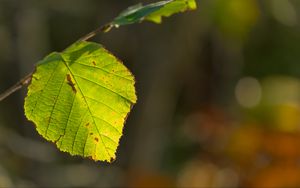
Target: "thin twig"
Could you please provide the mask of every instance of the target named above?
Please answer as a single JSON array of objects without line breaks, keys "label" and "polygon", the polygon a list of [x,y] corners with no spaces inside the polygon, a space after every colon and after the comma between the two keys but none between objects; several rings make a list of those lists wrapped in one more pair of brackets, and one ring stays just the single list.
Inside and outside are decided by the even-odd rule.
[{"label": "thin twig", "polygon": [[105,25],[104,25],[96,29],[82,37],[77,41],[85,41],[95,36],[100,33],[105,33],[111,30],[114,26],[114,25],[110,23]]},{"label": "thin twig", "polygon": [[[33,73],[32,71],[31,73],[26,76],[18,82],[13,86],[1,94],[0,95],[0,102],[2,101],[9,96],[23,87],[23,86],[28,85],[31,80]],[[77,42],[82,41],[86,41],[89,39],[90,39],[100,33],[105,33],[111,30],[114,26],[112,23],[110,23],[96,29],[91,32],[80,38]]]},{"label": "thin twig", "polygon": [[17,91],[23,87],[23,86],[28,85],[31,80],[33,73],[32,71],[31,73],[26,76],[18,82],[13,86],[0,95],[0,102],[9,96],[13,93]]}]

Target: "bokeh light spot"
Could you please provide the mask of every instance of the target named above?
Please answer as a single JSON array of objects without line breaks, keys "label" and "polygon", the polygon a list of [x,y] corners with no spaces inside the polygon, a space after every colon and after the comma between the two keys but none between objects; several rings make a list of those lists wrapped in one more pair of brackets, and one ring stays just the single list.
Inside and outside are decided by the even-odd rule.
[{"label": "bokeh light spot", "polygon": [[261,86],[258,80],[252,77],[245,77],[241,79],[240,79],[237,84],[235,90],[235,95],[238,102],[241,106],[249,108],[256,107],[254,106],[258,105],[261,99],[262,91]]}]

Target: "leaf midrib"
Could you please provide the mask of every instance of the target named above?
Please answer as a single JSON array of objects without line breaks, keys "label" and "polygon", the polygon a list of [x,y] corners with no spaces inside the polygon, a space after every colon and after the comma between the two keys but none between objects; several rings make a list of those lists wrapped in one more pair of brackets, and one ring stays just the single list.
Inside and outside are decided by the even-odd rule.
[{"label": "leaf midrib", "polygon": [[[109,157],[109,158],[113,158],[112,157],[109,153],[106,145],[104,141],[103,140],[102,136],[103,136],[100,132],[93,116],[93,113],[92,113],[88,103],[79,85],[79,84],[70,68],[67,64],[67,63],[63,58],[62,56],[62,61],[69,71],[73,78],[77,84],[79,90],[83,98],[85,103],[86,103],[88,111],[89,111],[91,118],[94,124],[99,135],[101,141],[104,147],[105,151]],[[87,142],[86,140],[85,144],[86,146],[86,142]],[[84,153],[83,154],[84,156]]]}]

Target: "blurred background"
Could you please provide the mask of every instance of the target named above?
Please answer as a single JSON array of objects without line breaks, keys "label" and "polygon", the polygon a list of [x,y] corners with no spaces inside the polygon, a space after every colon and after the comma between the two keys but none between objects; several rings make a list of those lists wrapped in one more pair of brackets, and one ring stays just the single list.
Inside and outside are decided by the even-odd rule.
[{"label": "blurred background", "polygon": [[[137,83],[138,102],[134,107],[127,121],[117,154],[117,160],[112,164],[91,161],[59,152],[53,144],[47,142],[38,135],[34,126],[24,118],[23,105],[26,88],[12,95],[0,104],[0,187],[148,187],[285,187],[300,187],[300,0],[200,0],[196,11],[176,15],[164,20],[163,24],[145,23],[122,27],[96,37],[92,40],[101,43],[123,61],[136,77]],[[109,21],[124,9],[139,2],[134,0],[0,0],[0,92],[4,91],[32,70],[36,62],[52,51],[60,51],[88,32]],[[155,2],[146,0],[142,3]]]}]

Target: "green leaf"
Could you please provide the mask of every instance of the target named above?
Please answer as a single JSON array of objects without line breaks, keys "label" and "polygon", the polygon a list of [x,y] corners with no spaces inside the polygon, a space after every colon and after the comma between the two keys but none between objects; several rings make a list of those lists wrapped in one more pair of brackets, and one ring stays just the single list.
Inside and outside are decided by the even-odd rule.
[{"label": "green leaf", "polygon": [[137,99],[134,86],[135,82],[133,75],[130,72],[120,61],[106,50],[100,44],[89,42],[77,42],[61,53],[54,52],[48,56],[38,64],[32,79],[25,102],[25,114],[28,119],[35,123],[38,133],[46,139],[55,143],[60,150],[75,155],[92,158],[94,160],[108,161],[109,162],[115,159],[115,155],[122,132],[127,116]]},{"label": "green leaf", "polygon": [[171,0],[167,1],[163,1],[143,6],[140,4],[130,7],[124,11],[116,18],[114,20],[111,24],[117,27],[122,25],[126,25],[136,23],[145,20],[151,21],[157,23],[161,23],[162,17],[168,17],[176,13],[183,12],[196,9],[196,1],[194,0]]},{"label": "green leaf", "polygon": [[161,23],[163,15],[164,17],[168,17],[176,13],[188,11],[186,10],[194,10],[197,8],[195,0],[175,0],[167,4],[157,11],[154,12],[146,17],[144,18],[147,20],[152,21],[156,23]]}]

